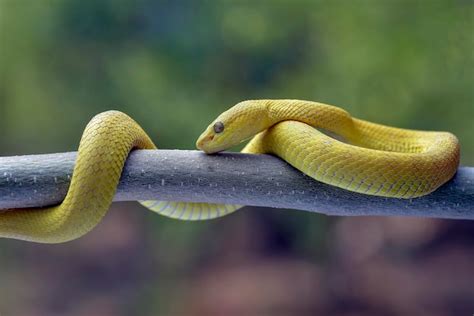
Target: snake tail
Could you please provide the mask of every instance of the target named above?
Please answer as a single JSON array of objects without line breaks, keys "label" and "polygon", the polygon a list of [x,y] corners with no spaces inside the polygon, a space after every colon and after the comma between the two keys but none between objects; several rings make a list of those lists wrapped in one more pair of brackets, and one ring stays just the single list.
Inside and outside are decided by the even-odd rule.
[{"label": "snake tail", "polygon": [[[0,237],[45,243],[58,243],[70,241],[82,236],[94,228],[104,216],[111,205],[122,171],[126,159],[131,149],[157,149],[149,137],[137,123],[127,115],[118,111],[107,111],[97,115],[89,122],[84,131],[79,145],[77,157],[68,191],[64,200],[59,205],[36,208],[1,210],[0,215]],[[141,201],[142,204],[151,210],[162,215],[183,220],[204,220],[223,216],[236,210],[242,206],[217,204],[152,201]]]}]

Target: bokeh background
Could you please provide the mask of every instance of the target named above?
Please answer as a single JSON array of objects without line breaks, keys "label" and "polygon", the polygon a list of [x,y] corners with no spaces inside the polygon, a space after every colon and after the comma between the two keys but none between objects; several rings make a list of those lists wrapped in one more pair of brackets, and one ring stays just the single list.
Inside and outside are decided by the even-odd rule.
[{"label": "bokeh background", "polygon": [[[122,110],[137,120],[162,148],[192,149],[198,135],[216,115],[240,100],[252,98],[294,98],[315,100],[344,107],[356,117],[404,128],[446,130],[458,135],[462,145],[462,164],[474,166],[474,1],[440,1],[364,0],[352,1],[242,1],[0,0],[0,155],[75,151],[84,126],[93,115],[108,109]],[[101,224],[87,236],[66,244],[49,246],[0,239],[0,315],[324,315],[472,315],[474,311],[474,222],[464,221],[388,217],[338,218],[303,212],[249,207],[225,218],[201,223],[180,222],[155,215],[132,202],[115,204]]]}]

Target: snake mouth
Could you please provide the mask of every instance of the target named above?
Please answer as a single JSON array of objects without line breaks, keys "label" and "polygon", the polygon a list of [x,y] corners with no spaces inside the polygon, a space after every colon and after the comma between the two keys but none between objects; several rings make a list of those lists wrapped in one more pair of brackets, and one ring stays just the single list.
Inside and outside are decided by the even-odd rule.
[{"label": "snake mouth", "polygon": [[207,153],[210,153],[211,151],[209,148],[210,143],[212,142],[215,136],[216,135],[210,134],[212,135],[203,136],[199,137],[199,138],[196,143],[196,147],[201,150]]}]

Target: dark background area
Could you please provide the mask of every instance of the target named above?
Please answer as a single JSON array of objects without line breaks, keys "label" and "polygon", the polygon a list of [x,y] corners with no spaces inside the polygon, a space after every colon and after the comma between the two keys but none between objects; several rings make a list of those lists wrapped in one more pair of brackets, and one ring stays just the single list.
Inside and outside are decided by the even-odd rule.
[{"label": "dark background area", "polygon": [[[0,0],[0,155],[7,155],[71,151],[77,148],[81,133],[90,118],[101,111],[112,109],[123,110],[139,122],[161,148],[192,149],[199,133],[221,112],[241,100],[253,98],[293,98],[313,100],[341,106],[358,118],[405,128],[450,131],[460,138],[463,165],[474,165],[474,13],[473,1],[374,1],[158,1]],[[347,315],[471,315],[474,311],[474,223],[466,221],[387,217],[338,218],[303,212],[248,207],[226,217],[208,222],[181,222],[161,217],[132,202],[115,204],[100,225],[84,238],[62,245],[41,245],[0,239],[0,315]]]}]

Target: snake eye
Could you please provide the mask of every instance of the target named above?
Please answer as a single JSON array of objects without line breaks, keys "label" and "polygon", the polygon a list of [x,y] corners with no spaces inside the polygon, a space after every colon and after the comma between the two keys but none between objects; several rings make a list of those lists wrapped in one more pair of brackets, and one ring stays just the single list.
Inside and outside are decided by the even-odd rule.
[{"label": "snake eye", "polygon": [[224,128],[224,124],[221,122],[219,121],[215,123],[213,127],[215,133],[219,133],[223,132]]}]

